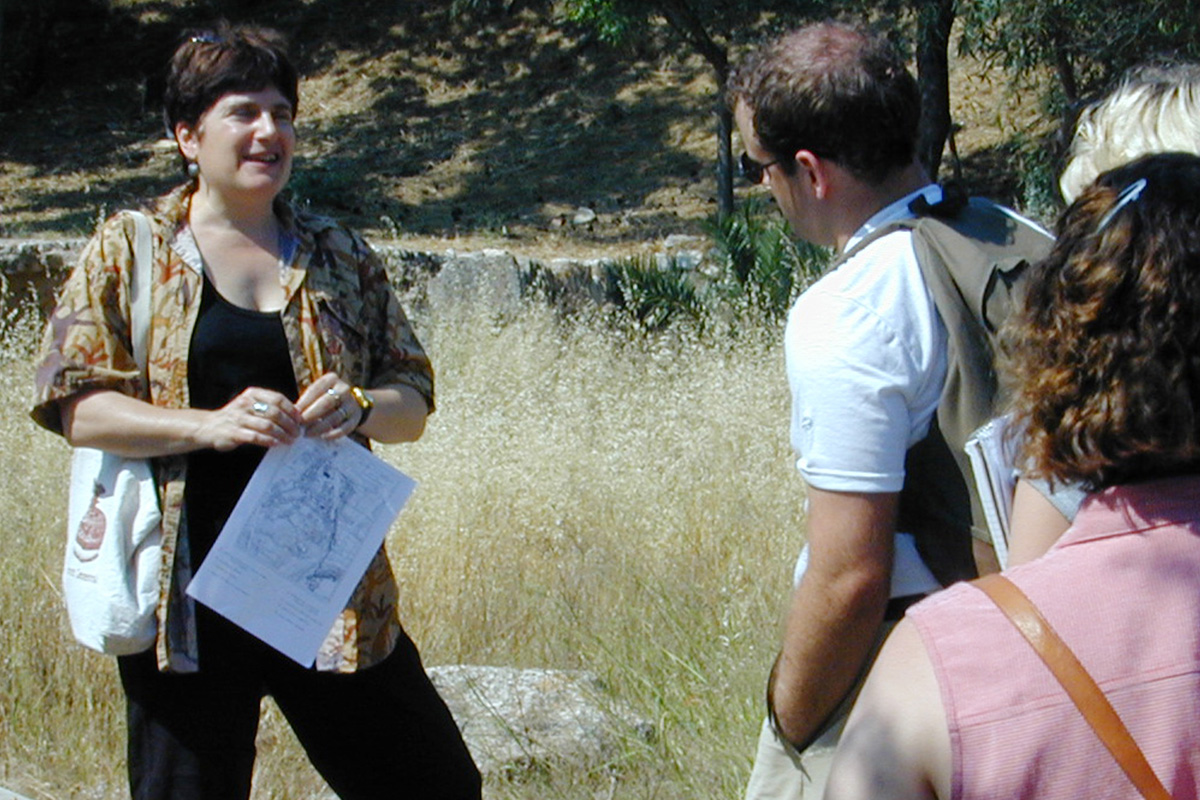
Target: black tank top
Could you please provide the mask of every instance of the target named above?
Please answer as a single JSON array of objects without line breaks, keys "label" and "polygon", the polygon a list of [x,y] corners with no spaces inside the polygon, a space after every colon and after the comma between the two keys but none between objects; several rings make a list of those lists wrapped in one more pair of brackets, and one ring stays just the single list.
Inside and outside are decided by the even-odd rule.
[{"label": "black tank top", "polygon": [[[274,390],[294,401],[298,398],[298,391],[282,321],[279,312],[263,312],[238,307],[222,297],[205,275],[198,318],[192,336],[188,361],[188,382],[191,408],[219,409],[248,387],[255,386]],[[197,569],[237,502],[244,488],[266,451],[262,447],[246,445],[227,452],[206,449],[189,454],[184,499],[192,567]]]}]

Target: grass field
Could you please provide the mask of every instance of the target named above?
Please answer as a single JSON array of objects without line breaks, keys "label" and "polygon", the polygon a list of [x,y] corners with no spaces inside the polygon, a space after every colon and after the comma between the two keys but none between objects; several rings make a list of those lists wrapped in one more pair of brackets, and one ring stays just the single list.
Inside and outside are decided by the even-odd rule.
[{"label": "grass field", "polygon": [[[648,338],[619,334],[601,319],[565,319],[533,302],[517,316],[501,320],[482,308],[415,309],[412,314],[438,371],[439,408],[420,443],[380,448],[381,454],[421,482],[388,541],[402,586],[403,621],[430,665],[453,663],[592,669],[619,699],[654,724],[658,735],[649,741],[631,736],[617,757],[593,772],[549,770],[487,783],[490,798],[738,798],[749,769],[758,724],[762,683],[771,659],[792,559],[800,544],[801,482],[791,469],[787,440],[787,397],[778,331],[754,331],[721,342],[674,332]],[[28,421],[33,331],[20,325],[3,340],[0,431],[6,456],[0,509],[8,541],[0,551],[0,653],[0,783],[36,798],[116,798],[124,796],[122,703],[112,660],[83,651],[69,640],[58,592],[68,452],[62,442]],[[267,709],[255,798],[318,798],[326,792],[273,709]]]}]

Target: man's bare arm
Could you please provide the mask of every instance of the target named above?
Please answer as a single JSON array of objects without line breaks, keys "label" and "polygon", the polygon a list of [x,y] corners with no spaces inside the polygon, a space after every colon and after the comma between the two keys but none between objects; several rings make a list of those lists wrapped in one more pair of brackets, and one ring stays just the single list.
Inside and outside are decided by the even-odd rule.
[{"label": "man's bare arm", "polygon": [[830,492],[808,487],[808,567],[793,594],[786,621],[782,650],[772,685],[774,709],[784,736],[793,743],[806,744],[850,688],[864,665],[883,620],[889,594],[898,493],[852,493]]}]

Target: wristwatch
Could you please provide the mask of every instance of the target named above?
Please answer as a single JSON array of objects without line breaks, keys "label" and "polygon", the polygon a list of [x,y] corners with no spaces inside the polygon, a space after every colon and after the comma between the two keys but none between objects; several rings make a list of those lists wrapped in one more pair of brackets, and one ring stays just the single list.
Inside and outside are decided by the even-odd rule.
[{"label": "wristwatch", "polygon": [[370,394],[359,386],[354,386],[350,388],[349,393],[360,407],[361,415],[356,428],[360,428],[365,424],[374,408],[374,400]]}]

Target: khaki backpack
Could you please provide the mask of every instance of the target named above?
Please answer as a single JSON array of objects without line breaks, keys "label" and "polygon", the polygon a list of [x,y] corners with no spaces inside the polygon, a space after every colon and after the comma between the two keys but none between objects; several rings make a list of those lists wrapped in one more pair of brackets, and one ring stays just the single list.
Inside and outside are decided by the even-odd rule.
[{"label": "khaki backpack", "polygon": [[941,202],[930,204],[922,196],[909,207],[916,216],[881,227],[837,260],[840,264],[871,242],[896,230],[910,230],[920,270],[948,333],[947,376],[929,435],[907,452],[905,484],[901,492],[898,529],[912,532],[923,560],[943,584],[977,576],[970,542],[972,537],[991,543],[964,447],[968,437],[981,425],[996,415],[1004,403],[995,368],[998,329],[1019,301],[1028,265],[1047,256],[1054,240],[1047,231],[997,204],[946,188]]}]

